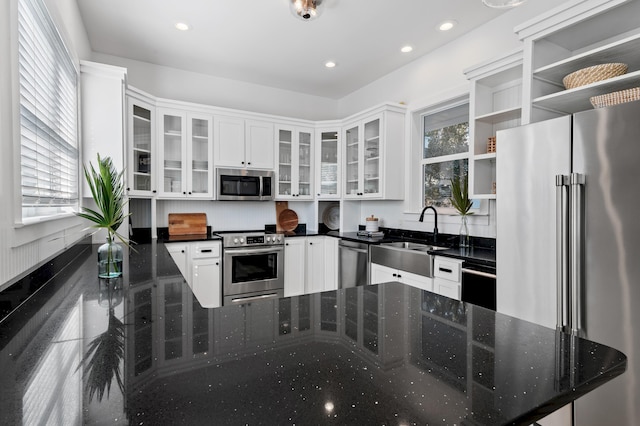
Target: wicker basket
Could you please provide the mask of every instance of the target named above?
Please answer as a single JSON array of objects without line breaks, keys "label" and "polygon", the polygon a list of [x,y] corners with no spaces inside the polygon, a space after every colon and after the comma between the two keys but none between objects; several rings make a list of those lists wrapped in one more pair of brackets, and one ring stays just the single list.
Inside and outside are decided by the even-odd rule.
[{"label": "wicker basket", "polygon": [[563,83],[567,89],[571,89],[577,87],[585,85],[598,81],[604,80],[625,74],[627,72],[628,66],[622,63],[608,63],[584,68],[567,75],[563,79]]},{"label": "wicker basket", "polygon": [[619,104],[633,101],[640,100],[640,87],[633,88],[624,90],[602,95],[591,97],[590,101],[594,108],[600,108]]},{"label": "wicker basket", "polygon": [[494,135],[493,137],[489,137],[487,143],[487,153],[492,153],[496,152],[496,138]]}]

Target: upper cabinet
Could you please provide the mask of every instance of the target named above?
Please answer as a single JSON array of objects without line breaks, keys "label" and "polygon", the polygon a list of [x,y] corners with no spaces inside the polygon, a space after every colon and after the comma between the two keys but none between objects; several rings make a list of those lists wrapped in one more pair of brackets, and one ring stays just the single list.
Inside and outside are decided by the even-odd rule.
[{"label": "upper cabinet", "polygon": [[273,124],[269,122],[232,117],[221,117],[215,119],[216,136],[214,146],[214,161],[216,166],[236,168],[245,168],[274,170],[275,153]]},{"label": "upper cabinet", "polygon": [[339,199],[341,194],[340,177],[340,163],[341,156],[340,133],[339,127],[331,129],[327,129],[323,128],[316,131],[316,136],[315,163],[316,167],[315,176],[315,188],[317,199]]},{"label": "upper cabinet", "polygon": [[312,182],[313,142],[314,130],[310,128],[296,128],[277,125],[276,132],[278,151],[278,174],[277,180],[278,184],[277,195],[277,199],[313,199]]},{"label": "upper cabinet", "polygon": [[129,93],[127,101],[128,120],[127,137],[128,142],[127,187],[127,194],[131,196],[152,196],[156,193],[155,166],[155,113],[155,105]]},{"label": "upper cabinet", "polygon": [[343,138],[344,142],[343,153],[345,174],[343,178],[343,195],[345,199],[402,199],[404,195],[403,180],[404,173],[400,173],[404,160],[404,107],[390,105],[386,105],[364,116],[358,117],[343,127]]},{"label": "upper cabinet", "polygon": [[213,198],[213,170],[212,151],[213,146],[212,135],[212,116],[174,109],[159,108],[157,112],[160,139],[158,152],[160,176],[160,187],[159,196],[166,197]]},{"label": "upper cabinet", "polygon": [[469,112],[470,116],[469,127],[470,149],[469,185],[471,196],[476,199],[490,199],[496,197],[495,191],[496,171],[495,165],[497,145],[495,138],[497,131],[521,125],[522,109],[522,87],[523,57],[522,50],[520,49],[505,55],[480,64],[465,70],[465,74],[471,83],[470,103]]},{"label": "upper cabinet", "polygon": [[[587,0],[583,2],[574,2],[570,7],[559,7],[551,18],[545,15],[516,27],[519,36],[524,42],[526,55],[525,59],[524,82],[523,122],[534,122],[591,109],[591,97],[610,93],[640,86],[640,20],[640,2],[627,0]],[[562,80],[567,75],[581,69],[605,63],[624,63],[628,65],[628,73],[615,77],[566,90]]]}]

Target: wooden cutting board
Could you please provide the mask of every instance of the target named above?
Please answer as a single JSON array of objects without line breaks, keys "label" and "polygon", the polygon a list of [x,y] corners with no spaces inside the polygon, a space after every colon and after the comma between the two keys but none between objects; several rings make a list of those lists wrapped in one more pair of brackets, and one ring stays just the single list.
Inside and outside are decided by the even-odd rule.
[{"label": "wooden cutting board", "polygon": [[169,221],[168,229],[169,235],[207,235],[207,219],[205,213],[170,213],[168,216],[168,223]]}]

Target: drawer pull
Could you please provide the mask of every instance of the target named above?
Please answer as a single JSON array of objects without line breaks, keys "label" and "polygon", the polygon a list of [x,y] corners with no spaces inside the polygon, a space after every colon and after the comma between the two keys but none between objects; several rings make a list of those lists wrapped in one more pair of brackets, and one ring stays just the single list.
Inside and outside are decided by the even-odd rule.
[{"label": "drawer pull", "polygon": [[212,251],[212,249],[203,249],[199,251],[202,253],[211,253]]},{"label": "drawer pull", "polygon": [[452,269],[447,268],[439,267],[439,270],[443,272],[450,273],[454,272],[452,270]]}]

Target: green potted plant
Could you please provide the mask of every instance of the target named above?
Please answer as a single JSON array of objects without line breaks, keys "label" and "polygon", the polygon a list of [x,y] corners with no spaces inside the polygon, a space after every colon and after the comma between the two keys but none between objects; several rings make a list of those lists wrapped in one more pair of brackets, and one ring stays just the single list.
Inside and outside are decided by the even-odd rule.
[{"label": "green potted plant", "polygon": [[129,240],[117,232],[127,216],[125,212],[126,199],[124,190],[123,173],[117,171],[110,157],[101,158],[98,153],[97,157],[98,169],[89,164],[90,170],[84,165],[84,174],[97,207],[96,210],[83,206],[81,211],[75,214],[94,223],[91,227],[107,230],[107,242],[98,248],[98,277],[103,278],[115,278],[122,275],[123,252],[121,247],[115,240],[116,238],[129,247]]},{"label": "green potted plant", "polygon": [[461,222],[459,234],[460,238],[459,243],[460,247],[470,247],[470,240],[468,228],[467,217],[474,213],[470,212],[473,203],[468,196],[468,178],[466,174],[458,178],[451,179],[451,195],[450,200],[452,205],[461,216]]}]

